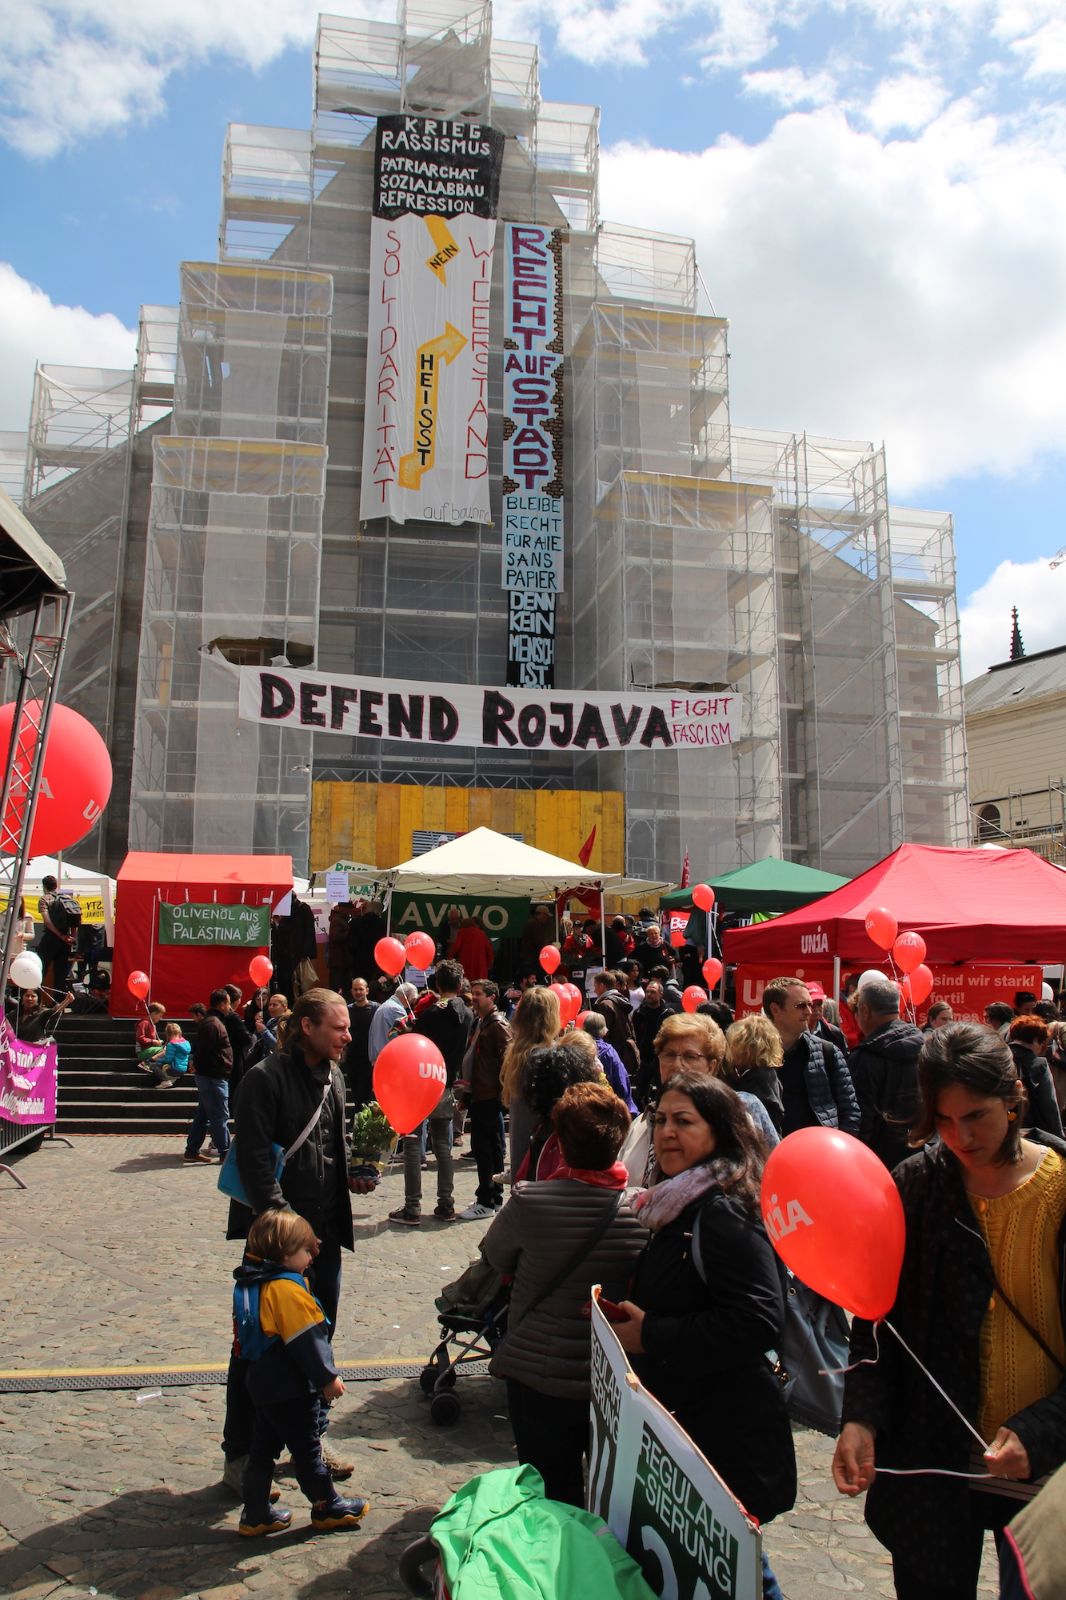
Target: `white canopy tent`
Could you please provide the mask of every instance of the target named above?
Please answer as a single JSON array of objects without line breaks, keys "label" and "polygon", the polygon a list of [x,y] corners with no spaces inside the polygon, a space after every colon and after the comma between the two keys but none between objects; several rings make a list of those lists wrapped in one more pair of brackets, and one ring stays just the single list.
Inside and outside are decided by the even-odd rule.
[{"label": "white canopy tent", "polygon": [[535,897],[581,887],[602,889],[615,875],[604,875],[576,863],[560,858],[481,826],[426,853],[394,867],[385,874],[390,902],[395,891],[419,894],[443,894],[452,893]]},{"label": "white canopy tent", "polygon": [[[39,921],[36,904],[43,891],[43,877],[55,876],[61,889],[73,895],[83,905],[83,917],[86,922],[102,922],[105,929],[106,942],[110,947],[114,942],[115,880],[100,871],[82,868],[67,860],[41,855],[30,859],[26,865],[21,895],[31,914]],[[93,903],[99,897],[99,911]]]}]

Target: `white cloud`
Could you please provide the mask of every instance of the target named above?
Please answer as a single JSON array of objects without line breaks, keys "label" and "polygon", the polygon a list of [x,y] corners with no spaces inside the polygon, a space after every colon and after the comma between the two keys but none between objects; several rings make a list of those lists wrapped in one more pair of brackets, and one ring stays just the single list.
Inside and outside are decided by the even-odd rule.
[{"label": "white cloud", "polygon": [[1062,645],[1062,617],[1066,601],[1066,564],[1051,569],[1051,556],[1023,563],[1006,560],[1000,563],[983,585],[967,597],[960,610],[963,674],[965,682],[978,676],[993,664],[1008,659],[1011,629],[1011,607],[1018,607],[1020,630],[1027,655]]},{"label": "white cloud", "polygon": [[1031,79],[1066,76],[1066,21],[1056,17],[1025,37],[1014,41],[1011,48],[1023,58],[1027,58],[1026,78]]},{"label": "white cloud", "polygon": [[27,428],[35,363],[128,368],[135,362],[136,334],[109,312],[98,316],[82,308],[55,304],[41,289],[21,277],[8,263],[0,262],[0,429],[23,431]]},{"label": "white cloud", "polygon": [[897,130],[916,131],[928,125],[942,110],[948,98],[946,88],[934,77],[923,76],[916,73],[907,73],[896,77],[882,80],[865,110],[865,119],[877,133],[884,134]]},{"label": "white cloud", "polygon": [[886,441],[893,492],[898,497],[959,474],[1019,471],[1043,453],[1060,451],[1066,434],[1066,298],[1066,172],[1054,151],[959,102],[914,139],[885,143],[852,127],[839,108],[787,115],[760,144],[724,140],[695,155],[621,144],[605,150],[600,164],[605,217],[695,238],[701,270],[718,311],[731,319],[732,416],[745,424]]},{"label": "white cloud", "polygon": [[[21,0],[0,0],[0,36],[5,40],[0,66],[0,135],[25,155],[44,159],[81,140],[152,119],[164,109],[167,81],[177,71],[221,57],[256,70],[263,67],[292,45],[307,46],[312,40],[320,5],[314,0],[168,0],[168,4],[145,4],[143,0],[41,0],[29,7]],[[344,0],[332,10],[355,15],[395,18],[394,0]]]},{"label": "white cloud", "polygon": [[832,103],[838,94],[835,76],[827,70],[808,74],[796,66],[743,73],[741,83],[745,94],[763,97],[787,109],[805,105],[820,106]]}]

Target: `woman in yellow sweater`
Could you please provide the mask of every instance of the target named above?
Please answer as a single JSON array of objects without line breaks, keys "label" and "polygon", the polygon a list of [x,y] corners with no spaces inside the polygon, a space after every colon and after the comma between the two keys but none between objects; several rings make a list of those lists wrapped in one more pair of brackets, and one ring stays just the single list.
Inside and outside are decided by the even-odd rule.
[{"label": "woman in yellow sweater", "polygon": [[891,1332],[855,1320],[851,1361],[872,1361],[849,1374],[833,1471],[838,1490],[852,1496],[869,1489],[865,1518],[892,1555],[897,1600],[974,1600],[985,1529],[999,1534],[1021,1505],[1066,1458],[1066,1144],[1027,1125],[1025,1092],[1009,1049],[996,1032],[973,1024],[953,1024],[929,1034],[918,1061],[921,1112],[910,1142],[926,1147],[894,1170],[907,1218],[906,1251],[895,1305],[887,1318],[950,1399],[949,1403]]}]

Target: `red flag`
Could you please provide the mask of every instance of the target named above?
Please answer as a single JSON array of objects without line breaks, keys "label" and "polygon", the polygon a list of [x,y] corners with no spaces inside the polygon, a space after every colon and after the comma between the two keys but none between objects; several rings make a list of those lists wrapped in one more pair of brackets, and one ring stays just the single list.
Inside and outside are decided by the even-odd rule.
[{"label": "red flag", "polygon": [[688,850],[686,849],[684,857],[680,880],[679,887],[683,889],[689,887],[690,877],[690,859]]},{"label": "red flag", "polygon": [[579,851],[579,861],[582,866],[588,866],[594,846],[598,826],[594,825],[592,830]]}]

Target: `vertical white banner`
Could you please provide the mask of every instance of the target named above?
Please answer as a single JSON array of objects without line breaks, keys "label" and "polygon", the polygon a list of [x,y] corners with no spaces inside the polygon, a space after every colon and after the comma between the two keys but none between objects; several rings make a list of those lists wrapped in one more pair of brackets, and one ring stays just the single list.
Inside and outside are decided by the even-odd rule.
[{"label": "vertical white banner", "polygon": [[375,157],[375,194],[371,233],[367,371],[360,516],[461,523],[490,521],[488,380],[491,288],[503,136],[488,127],[401,115],[379,119]]}]

